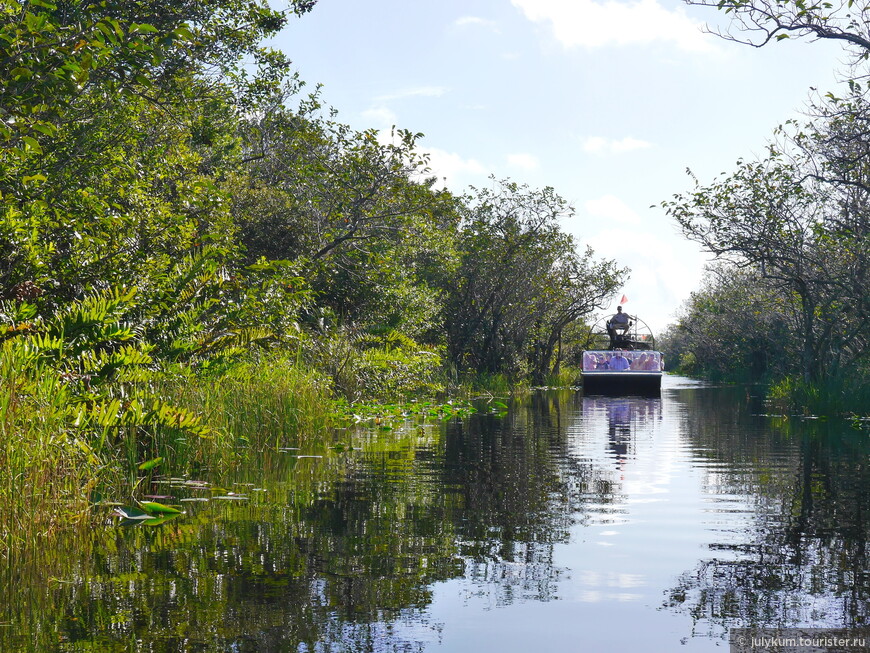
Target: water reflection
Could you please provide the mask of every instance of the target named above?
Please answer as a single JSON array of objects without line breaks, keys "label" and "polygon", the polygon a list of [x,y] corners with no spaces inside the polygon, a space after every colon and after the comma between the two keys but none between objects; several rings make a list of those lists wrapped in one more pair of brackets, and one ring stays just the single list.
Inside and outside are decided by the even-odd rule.
[{"label": "water reflection", "polygon": [[[870,583],[867,554],[870,502],[867,439],[841,425],[765,418],[751,392],[683,383],[666,387],[660,398],[586,397],[573,393],[543,392],[513,404],[506,418],[483,414],[437,427],[352,435],[365,451],[321,452],[323,458],[301,458],[291,452],[272,452],[228,477],[217,470],[201,479],[250,496],[247,502],[186,502],[187,515],[154,529],[107,527],[0,564],[0,650],[298,651],[632,650],[713,650],[730,627],[806,625],[848,627],[866,625]],[[168,483],[154,489],[181,498],[205,498],[201,487]]]},{"label": "water reflection", "polygon": [[582,401],[582,413],[586,430],[594,430],[602,415],[606,415],[607,425],[607,452],[618,468],[623,468],[627,460],[633,455],[636,432],[648,433],[654,423],[660,421],[662,417],[661,399],[657,397],[595,397],[584,397]]},{"label": "water reflection", "polygon": [[850,628],[867,627],[870,602],[870,566],[868,562],[868,530],[870,526],[870,475],[868,438],[842,422],[822,422],[797,418],[773,420],[752,416],[751,398],[746,398],[747,409],[733,411],[733,403],[723,405],[704,394],[690,397],[696,405],[684,413],[685,423],[711,460],[721,461],[723,469],[715,472],[715,483],[720,494],[743,497],[751,503],[750,523],[731,541],[709,544],[710,553],[684,573],[670,591],[667,606],[690,613],[694,619],[723,627],[736,622],[748,626],[784,627],[798,625]]}]

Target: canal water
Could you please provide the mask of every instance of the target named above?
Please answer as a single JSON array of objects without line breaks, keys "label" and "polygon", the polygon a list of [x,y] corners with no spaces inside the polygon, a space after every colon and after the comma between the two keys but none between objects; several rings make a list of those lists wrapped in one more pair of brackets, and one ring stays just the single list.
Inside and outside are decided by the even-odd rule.
[{"label": "canal water", "polygon": [[0,650],[394,652],[728,651],[728,629],[745,626],[859,628],[867,627],[870,586],[867,537],[870,530],[870,436],[847,423],[771,415],[749,388],[710,387],[668,376],[660,397],[603,397],[565,391],[538,391],[503,408],[482,401],[479,414],[441,424],[396,423],[342,434],[333,448],[274,451],[237,469],[205,470],[200,478],[155,478],[150,491],[162,501],[183,506],[186,513],[159,526],[121,526],[114,522],[94,531],[91,544],[46,554],[53,572],[40,574],[39,564],[5,574],[5,598],[0,598]]}]

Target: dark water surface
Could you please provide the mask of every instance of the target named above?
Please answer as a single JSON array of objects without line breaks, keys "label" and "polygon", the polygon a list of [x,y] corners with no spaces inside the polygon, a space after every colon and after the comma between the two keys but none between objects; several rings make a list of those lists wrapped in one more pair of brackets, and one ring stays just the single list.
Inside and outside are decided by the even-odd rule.
[{"label": "dark water surface", "polygon": [[868,627],[870,501],[869,436],[841,423],[769,417],[745,389],[703,387],[671,376],[659,398],[584,397],[578,393],[549,391],[515,403],[507,415],[478,415],[445,424],[347,435],[345,441],[363,450],[272,453],[221,479],[216,471],[206,480],[223,488],[167,480],[152,487],[185,506],[185,515],[158,527],[105,526],[85,556],[70,550],[44,553],[58,577],[34,568],[3,571],[5,597],[0,597],[0,650],[151,651],[496,651],[500,653],[558,651],[728,651],[727,629],[740,626]]}]

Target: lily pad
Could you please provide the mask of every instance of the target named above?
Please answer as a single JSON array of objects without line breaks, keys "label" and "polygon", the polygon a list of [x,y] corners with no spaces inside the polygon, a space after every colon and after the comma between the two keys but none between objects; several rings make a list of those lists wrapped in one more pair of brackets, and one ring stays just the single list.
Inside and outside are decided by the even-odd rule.
[{"label": "lily pad", "polygon": [[153,519],[153,515],[136,508],[125,506],[118,506],[113,510],[125,520],[138,521]]},{"label": "lily pad", "polygon": [[144,501],[139,504],[149,513],[172,514],[180,514],[182,511],[176,508],[154,501]]},{"label": "lily pad", "polygon": [[145,526],[157,526],[174,519],[178,517],[181,513],[176,514],[164,514],[148,520],[144,520],[139,523]]},{"label": "lily pad", "polygon": [[144,471],[150,470],[160,465],[164,461],[163,457],[159,457],[146,461],[142,463],[138,466],[138,469]]}]

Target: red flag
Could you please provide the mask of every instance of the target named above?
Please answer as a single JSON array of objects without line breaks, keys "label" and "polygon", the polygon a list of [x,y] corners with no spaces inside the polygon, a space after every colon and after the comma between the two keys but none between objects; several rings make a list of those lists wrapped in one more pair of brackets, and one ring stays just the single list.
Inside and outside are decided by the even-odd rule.
[{"label": "red flag", "polygon": [[628,299],[627,299],[626,295],[623,295],[619,303],[621,305],[627,303]]}]

